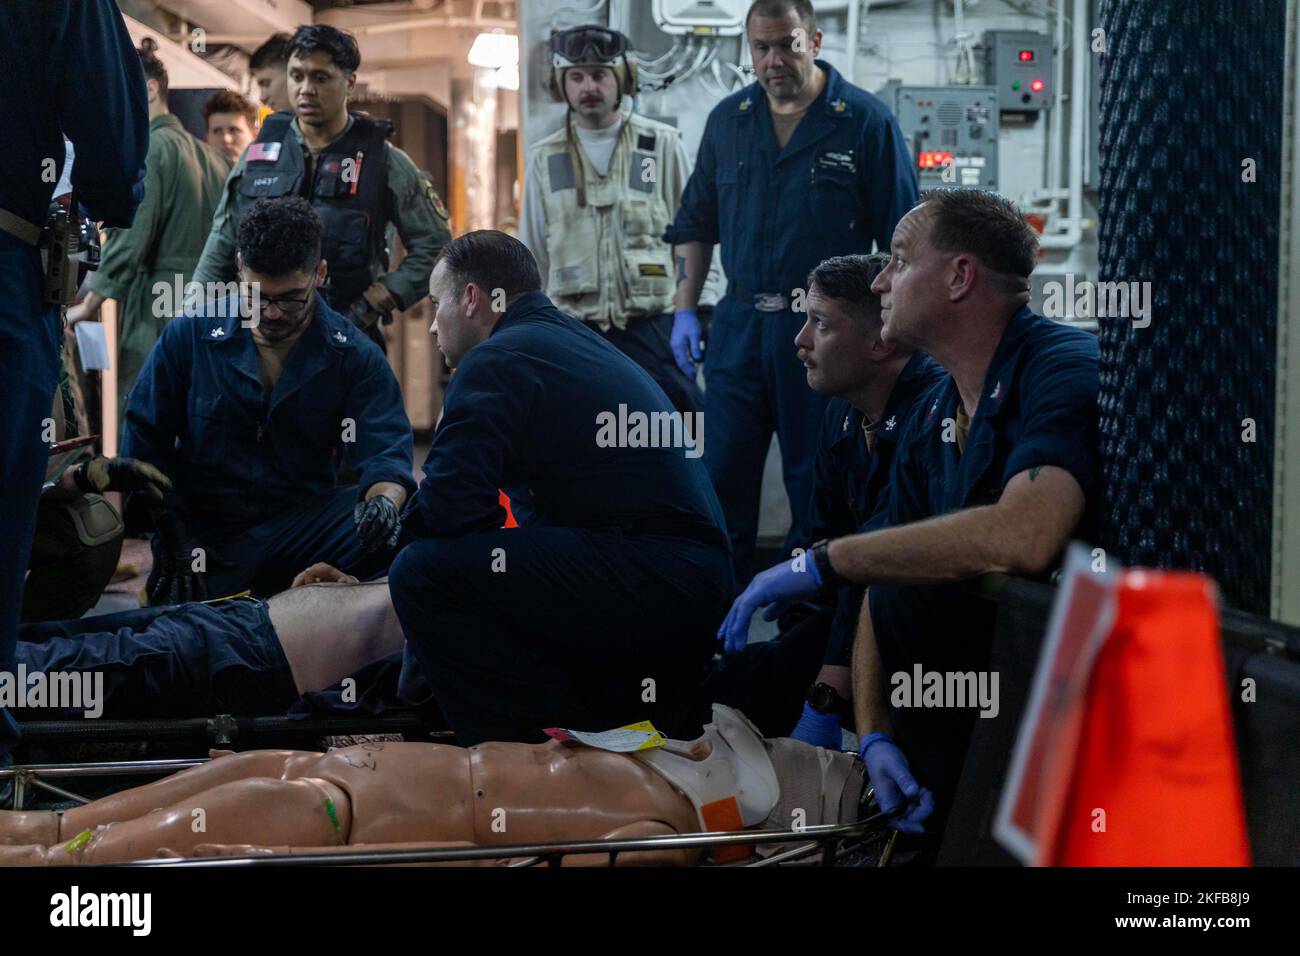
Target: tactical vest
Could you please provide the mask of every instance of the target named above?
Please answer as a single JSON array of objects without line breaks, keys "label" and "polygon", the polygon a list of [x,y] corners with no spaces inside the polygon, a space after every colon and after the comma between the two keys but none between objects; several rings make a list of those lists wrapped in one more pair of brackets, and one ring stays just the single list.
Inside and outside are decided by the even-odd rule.
[{"label": "tactical vest", "polygon": [[331,307],[344,312],[385,269],[388,259],[385,206],[388,152],[386,141],[393,131],[392,123],[351,112],[353,122],[345,134],[318,153],[309,183],[306,176],[306,152],[291,128],[292,113],[275,113],[267,117],[255,143],[268,145],[260,150],[251,146],[245,156],[245,169],[238,186],[240,216],[256,199],[298,195],[310,201],[323,226],[322,256],[328,261],[328,279],[322,291]]},{"label": "tactical vest", "polygon": [[549,268],[545,291],[562,311],[607,329],[612,324],[622,329],[629,318],[671,312],[674,294],[672,248],[660,238],[674,216],[666,192],[666,172],[675,158],[679,132],[667,125],[633,114],[625,123],[611,158],[608,177],[599,176],[575,136],[571,146],[567,127],[541,141],[540,183],[545,213]]}]

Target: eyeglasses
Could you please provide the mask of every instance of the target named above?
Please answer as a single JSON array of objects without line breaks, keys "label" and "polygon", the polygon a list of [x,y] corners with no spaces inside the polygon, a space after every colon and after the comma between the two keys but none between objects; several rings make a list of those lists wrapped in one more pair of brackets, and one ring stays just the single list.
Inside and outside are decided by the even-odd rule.
[{"label": "eyeglasses", "polygon": [[299,298],[289,296],[259,297],[260,304],[263,309],[269,306],[276,306],[284,315],[295,315],[301,313],[311,301],[316,280],[314,275],[307,288],[305,297]]},{"label": "eyeglasses", "polygon": [[550,39],[550,47],[553,54],[557,54],[572,63],[593,62],[608,62],[626,54],[629,48],[626,36],[619,32],[595,26],[580,26],[556,33]]}]

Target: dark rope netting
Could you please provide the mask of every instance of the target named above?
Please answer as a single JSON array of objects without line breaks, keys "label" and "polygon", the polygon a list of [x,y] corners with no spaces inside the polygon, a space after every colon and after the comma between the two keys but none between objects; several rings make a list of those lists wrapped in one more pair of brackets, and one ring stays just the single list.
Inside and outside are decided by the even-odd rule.
[{"label": "dark rope netting", "polygon": [[[1103,545],[1127,565],[1202,570],[1216,577],[1227,603],[1259,614],[1269,611],[1273,482],[1278,255],[1285,8],[1284,0],[1100,0],[1099,19],[1105,34],[1101,95],[1100,281],[1151,283],[1151,325],[1138,329],[1130,318],[1101,318],[1100,424],[1104,498]],[[1254,182],[1243,182],[1243,161],[1254,160]]]}]

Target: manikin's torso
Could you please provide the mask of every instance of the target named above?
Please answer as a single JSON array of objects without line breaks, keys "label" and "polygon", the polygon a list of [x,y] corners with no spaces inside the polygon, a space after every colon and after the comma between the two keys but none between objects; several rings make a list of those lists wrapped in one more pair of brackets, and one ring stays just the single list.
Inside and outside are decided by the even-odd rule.
[{"label": "manikin's torso", "polygon": [[655,821],[680,834],[699,830],[698,815],[691,801],[650,768],[629,755],[553,742],[543,745],[488,743],[467,749],[422,743],[378,743],[346,748],[323,755],[297,755],[286,766],[285,778],[316,777],[345,789],[352,801],[350,844],[419,841],[467,841],[482,845],[596,839],[629,825]]}]

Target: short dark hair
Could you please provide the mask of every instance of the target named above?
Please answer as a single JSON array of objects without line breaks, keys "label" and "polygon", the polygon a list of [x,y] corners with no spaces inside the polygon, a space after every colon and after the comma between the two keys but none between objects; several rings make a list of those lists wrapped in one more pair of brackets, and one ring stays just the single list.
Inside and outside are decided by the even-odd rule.
[{"label": "short dark hair", "polygon": [[816,32],[816,17],[811,0],[754,0],[747,13],[744,22],[747,30],[753,16],[757,15],[767,18],[780,18],[792,12],[796,13],[810,35]]},{"label": "short dark hair", "polygon": [[350,33],[325,24],[311,24],[299,26],[288,42],[288,56],[306,57],[318,52],[325,52],[331,59],[345,74],[355,72],[360,65],[361,59],[359,48],[355,37]]},{"label": "short dark hair", "polygon": [[218,91],[208,98],[203,107],[203,114],[206,124],[214,113],[231,113],[243,115],[248,123],[250,131],[256,131],[257,127],[258,109],[250,100],[235,91],[224,89]]},{"label": "short dark hair", "polygon": [[237,235],[237,248],[247,268],[262,275],[279,278],[296,272],[312,273],[320,262],[323,227],[310,203],[300,196],[257,200],[240,218]]},{"label": "short dark hair", "polygon": [[465,234],[450,241],[443,249],[439,258],[444,262],[451,276],[458,297],[470,281],[485,290],[502,289],[508,300],[525,293],[542,290],[542,282],[536,259],[526,246],[516,238],[495,230],[480,230]]},{"label": "short dark hair", "polygon": [[257,70],[278,65],[286,65],[289,58],[289,45],[291,38],[290,34],[283,32],[274,34],[253,52],[249,61],[250,70]]},{"label": "short dark hair", "polygon": [[822,262],[811,271],[807,279],[809,290],[815,285],[818,292],[824,297],[846,303],[848,310],[857,317],[864,317],[869,313],[878,319],[880,310],[880,296],[871,290],[871,285],[883,270],[889,256],[877,253],[869,255],[851,255],[830,258]]},{"label": "short dark hair", "polygon": [[156,55],[157,43],[150,37],[146,37],[137,51],[147,80],[151,79],[157,81],[159,85],[160,95],[165,98],[169,91],[169,80],[167,71],[160,58]]},{"label": "short dark hair", "polygon": [[927,194],[922,203],[929,211],[931,216],[929,240],[932,246],[944,253],[966,252],[973,255],[991,270],[1027,279],[1036,265],[1038,252],[1037,237],[1015,205],[1009,200],[985,189],[937,189]]}]

